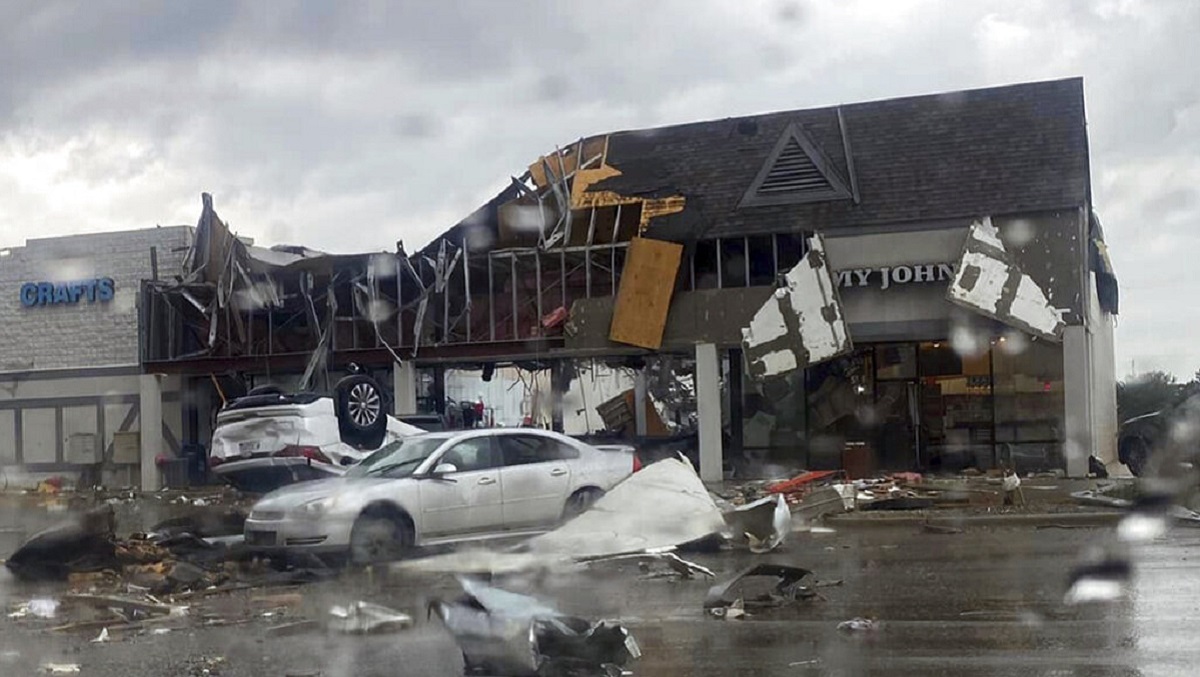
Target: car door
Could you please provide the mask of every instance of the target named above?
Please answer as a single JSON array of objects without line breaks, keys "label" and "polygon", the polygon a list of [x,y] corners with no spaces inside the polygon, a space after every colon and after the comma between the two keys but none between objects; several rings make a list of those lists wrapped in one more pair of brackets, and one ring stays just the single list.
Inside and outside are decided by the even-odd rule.
[{"label": "car door", "polygon": [[501,452],[503,463],[501,478],[504,499],[503,508],[505,528],[518,529],[549,526],[558,521],[562,515],[571,481],[570,461],[579,456],[578,450],[549,436],[524,433],[498,434],[496,440]]},{"label": "car door", "polygon": [[500,479],[500,456],[495,447],[491,436],[483,435],[452,443],[440,453],[436,464],[453,463],[459,470],[438,478],[428,477],[418,479],[420,496],[422,535],[425,540],[502,530],[503,526],[502,507],[502,487]]}]

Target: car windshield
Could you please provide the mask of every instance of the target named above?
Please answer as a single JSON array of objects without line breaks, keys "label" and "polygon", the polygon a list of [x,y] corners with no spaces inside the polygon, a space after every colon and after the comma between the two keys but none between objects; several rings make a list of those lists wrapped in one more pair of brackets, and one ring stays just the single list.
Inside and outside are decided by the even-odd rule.
[{"label": "car windshield", "polygon": [[347,470],[346,477],[376,477],[385,476],[391,478],[410,476],[430,454],[442,444],[446,438],[441,436],[408,438],[390,443],[369,455],[358,464]]}]

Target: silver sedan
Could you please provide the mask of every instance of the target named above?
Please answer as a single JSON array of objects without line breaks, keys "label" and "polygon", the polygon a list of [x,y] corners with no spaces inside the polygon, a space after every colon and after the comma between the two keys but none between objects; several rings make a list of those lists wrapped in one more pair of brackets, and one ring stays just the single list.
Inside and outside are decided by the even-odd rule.
[{"label": "silver sedan", "polygon": [[411,547],[482,539],[531,535],[542,532],[579,512],[640,467],[640,462],[630,446],[591,446],[561,434],[535,429],[501,429],[430,433],[394,441],[370,455],[340,478],[290,485],[264,496],[253,508],[244,528],[248,546],[269,551],[347,552],[354,562],[364,563],[399,558]]}]

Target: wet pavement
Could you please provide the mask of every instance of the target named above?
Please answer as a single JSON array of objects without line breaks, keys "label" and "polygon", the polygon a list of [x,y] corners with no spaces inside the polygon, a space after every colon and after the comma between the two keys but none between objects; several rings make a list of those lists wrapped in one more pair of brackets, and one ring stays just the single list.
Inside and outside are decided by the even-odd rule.
[{"label": "wet pavement", "polygon": [[[1190,675],[1200,658],[1192,629],[1200,617],[1200,531],[1181,528],[1133,552],[1138,570],[1125,599],[1096,605],[1064,607],[1062,600],[1069,568],[1089,546],[1111,544],[1114,531],[1100,528],[970,528],[959,534],[932,534],[910,525],[799,535],[778,552],[763,556],[732,552],[688,557],[726,576],[755,561],[772,561],[810,568],[818,581],[843,583],[818,589],[821,597],[733,622],[711,618],[700,607],[711,581],[643,580],[636,564],[607,565],[585,572],[501,582],[512,590],[530,591],[570,613],[621,619],[637,637],[645,656],[631,667],[635,675],[939,675]],[[192,606],[190,625],[161,635],[141,634],[99,644],[88,642],[95,634],[63,635],[45,631],[57,621],[0,618],[0,675],[33,675],[44,662],[80,664],[80,675],[281,677],[319,675],[328,677],[462,674],[461,658],[455,644],[437,620],[426,620],[426,601],[436,595],[454,596],[458,588],[449,576],[359,574],[291,590],[304,596],[298,607],[274,608],[257,598],[287,591],[248,592],[207,599]],[[268,627],[299,618],[321,618],[331,605],[365,599],[411,613],[418,620],[415,629],[374,637],[330,635],[318,630],[293,636],[268,636]],[[0,595],[5,604],[63,592],[62,586],[26,586],[2,573]],[[838,633],[837,623],[860,615],[879,620],[879,630],[862,634]],[[204,615],[237,625],[197,627]]]}]

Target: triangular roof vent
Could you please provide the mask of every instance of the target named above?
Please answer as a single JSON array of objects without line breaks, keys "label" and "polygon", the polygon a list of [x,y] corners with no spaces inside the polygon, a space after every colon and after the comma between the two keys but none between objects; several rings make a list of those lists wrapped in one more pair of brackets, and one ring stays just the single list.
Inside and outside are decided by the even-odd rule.
[{"label": "triangular roof vent", "polygon": [[739,207],[789,204],[853,198],[852,192],[833,166],[830,160],[799,126],[793,123],[785,130],[740,203]]}]

